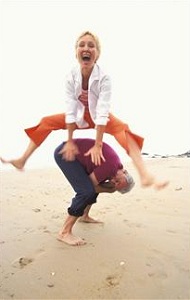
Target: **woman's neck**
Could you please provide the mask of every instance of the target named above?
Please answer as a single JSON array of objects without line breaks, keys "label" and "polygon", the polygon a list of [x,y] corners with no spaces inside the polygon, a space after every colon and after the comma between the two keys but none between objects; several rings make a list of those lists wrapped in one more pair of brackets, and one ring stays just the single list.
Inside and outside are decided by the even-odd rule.
[{"label": "woman's neck", "polygon": [[89,76],[88,78],[84,78],[82,75],[82,89],[84,90],[88,90],[88,88]]},{"label": "woman's neck", "polygon": [[90,76],[93,70],[94,65],[92,68],[92,66],[90,67],[82,67],[81,70],[82,77],[85,79],[89,79]]},{"label": "woman's neck", "polygon": [[87,72],[83,70],[82,73],[82,87],[84,90],[88,90],[88,84],[90,76],[92,71],[90,73],[89,70]]}]

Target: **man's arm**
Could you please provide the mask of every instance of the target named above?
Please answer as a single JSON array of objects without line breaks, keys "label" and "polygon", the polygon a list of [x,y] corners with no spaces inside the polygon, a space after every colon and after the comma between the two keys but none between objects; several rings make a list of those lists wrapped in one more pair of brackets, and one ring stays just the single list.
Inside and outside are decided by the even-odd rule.
[{"label": "man's arm", "polygon": [[104,193],[102,192],[107,193],[112,193],[116,191],[115,185],[112,183],[108,181],[108,182],[101,183],[96,186],[95,185],[95,189],[96,193]]},{"label": "man's arm", "polygon": [[102,192],[108,193],[112,193],[116,191],[115,185],[109,181],[107,182],[99,183],[96,178],[94,172],[92,172],[89,176],[94,186],[96,193],[104,193]]}]

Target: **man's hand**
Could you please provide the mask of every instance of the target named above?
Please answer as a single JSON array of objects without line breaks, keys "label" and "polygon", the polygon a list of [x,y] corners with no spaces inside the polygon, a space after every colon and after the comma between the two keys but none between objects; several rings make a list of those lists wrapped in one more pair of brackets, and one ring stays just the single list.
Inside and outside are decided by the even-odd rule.
[{"label": "man's hand", "polygon": [[96,165],[96,166],[101,165],[102,161],[105,161],[105,159],[102,152],[102,147],[98,145],[94,145],[93,147],[88,150],[90,151],[88,151],[83,155],[88,156],[90,155],[91,157],[92,162]]},{"label": "man's hand", "polygon": [[96,193],[100,193],[104,192],[108,193],[112,193],[116,191],[116,188],[114,184],[109,181],[105,182],[104,182],[95,186],[95,189]]},{"label": "man's hand", "polygon": [[67,161],[71,161],[75,160],[76,155],[80,153],[79,152],[77,145],[72,141],[67,141],[64,145],[60,152],[58,153],[63,155],[61,156]]}]

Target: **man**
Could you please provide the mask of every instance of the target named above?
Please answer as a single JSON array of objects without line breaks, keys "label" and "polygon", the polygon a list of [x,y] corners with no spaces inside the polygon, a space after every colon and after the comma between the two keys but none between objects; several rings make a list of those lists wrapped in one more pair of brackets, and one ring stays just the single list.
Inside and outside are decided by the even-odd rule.
[{"label": "man", "polygon": [[103,155],[105,160],[98,166],[92,163],[90,155],[88,155],[88,149],[94,145],[94,139],[82,139],[75,139],[73,140],[78,150],[75,160],[69,161],[64,158],[61,150],[65,142],[57,147],[54,154],[55,160],[61,170],[73,188],[76,193],[68,210],[68,215],[62,229],[59,233],[58,240],[62,241],[70,245],[82,245],[86,243],[82,238],[74,236],[72,232],[72,229],[78,218],[85,222],[97,222],[89,216],[89,212],[92,205],[96,202],[98,194],[102,192],[107,192],[111,193],[117,191],[124,193],[129,192],[134,185],[133,179],[124,168],[116,152],[107,144],[103,143],[102,147]]}]

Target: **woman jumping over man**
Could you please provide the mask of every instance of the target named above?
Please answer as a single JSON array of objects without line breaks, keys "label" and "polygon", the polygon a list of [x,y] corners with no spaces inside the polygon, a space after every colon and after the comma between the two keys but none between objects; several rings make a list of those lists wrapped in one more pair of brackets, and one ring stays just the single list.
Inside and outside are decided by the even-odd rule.
[{"label": "woman jumping over man", "polygon": [[110,112],[111,98],[111,86],[110,77],[104,73],[97,63],[101,51],[100,43],[98,37],[91,32],[87,31],[79,36],[75,44],[76,56],[79,65],[72,69],[66,80],[65,93],[66,91],[66,109],[65,113],[43,117],[37,126],[25,129],[26,134],[29,136],[30,140],[29,144],[21,157],[17,159],[8,160],[1,158],[2,163],[9,163],[19,170],[23,169],[27,161],[32,154],[43,142],[53,130],[65,129],[68,133],[68,137],[67,142],[60,152],[66,160],[70,161],[74,160],[78,152],[78,149],[73,140],[73,134],[75,130],[82,129],[95,128],[96,132],[96,136],[94,146],[87,151],[86,155],[90,155],[92,162],[96,165],[100,165],[105,160],[103,155],[102,148],[103,137],[104,133],[111,134],[125,150],[132,160],[137,170],[143,187],[153,186],[158,189],[164,188],[169,183],[166,181],[160,182],[148,171],[142,158],[141,151],[144,139],[131,131],[128,125],[117,118]]}]

